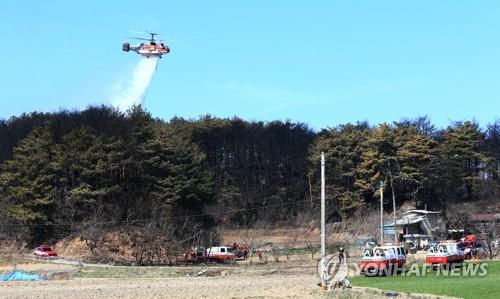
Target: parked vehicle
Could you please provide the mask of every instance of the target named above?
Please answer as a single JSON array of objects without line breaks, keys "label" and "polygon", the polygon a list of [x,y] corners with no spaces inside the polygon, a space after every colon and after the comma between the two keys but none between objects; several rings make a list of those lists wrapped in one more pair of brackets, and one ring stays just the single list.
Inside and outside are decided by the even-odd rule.
[{"label": "parked vehicle", "polygon": [[388,268],[390,258],[386,257],[383,249],[379,247],[376,247],[372,249],[366,249],[363,256],[361,260],[360,269],[361,274],[370,274],[381,273]]},{"label": "parked vehicle", "polygon": [[363,257],[361,261],[360,270],[361,274],[373,274],[394,273],[401,269],[406,262],[406,253],[403,247],[401,246],[385,245],[387,246],[379,246],[372,249],[366,249]]},{"label": "parked vehicle", "polygon": [[431,246],[428,251],[426,257],[425,263],[430,266],[443,266],[454,263],[462,263],[464,259],[464,252],[458,242],[452,241],[442,241],[435,246]]},{"label": "parked vehicle", "polygon": [[465,257],[465,259],[469,260],[471,259],[473,254],[471,253],[475,252],[477,258],[478,253],[480,253],[484,251],[484,249],[481,243],[476,236],[477,235],[467,235],[466,237],[462,239],[463,248]]},{"label": "parked vehicle", "polygon": [[57,254],[50,246],[46,245],[41,245],[37,247],[36,246],[34,253],[35,256],[44,257],[53,257],[57,256]]},{"label": "parked vehicle", "polygon": [[404,248],[401,246],[387,245],[379,247],[383,249],[386,256],[389,260],[389,265],[393,267],[394,270],[398,270],[395,268],[397,265],[398,269],[399,269],[405,265],[403,264],[406,264],[406,252]]},{"label": "parked vehicle", "polygon": [[235,258],[235,255],[232,247],[224,246],[216,246],[218,247],[213,247],[207,248],[205,253],[207,258],[209,261],[228,262],[233,262]]}]

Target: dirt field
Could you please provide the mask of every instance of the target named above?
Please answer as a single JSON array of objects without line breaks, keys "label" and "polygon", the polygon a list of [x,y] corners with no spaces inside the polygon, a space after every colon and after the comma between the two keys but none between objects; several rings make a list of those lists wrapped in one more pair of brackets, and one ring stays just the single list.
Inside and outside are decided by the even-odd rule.
[{"label": "dirt field", "polygon": [[[316,285],[318,278],[313,275],[285,275],[273,274],[265,277],[252,276],[186,277],[143,279],[134,279],[130,278],[122,279],[81,279],[46,281],[40,283],[18,282],[0,283],[0,298],[49,298],[53,299],[66,298],[88,299],[93,298],[118,298],[122,299],[135,298],[320,298],[361,299],[365,298],[378,299],[388,298],[385,292],[375,289],[358,288],[343,290],[338,290],[332,293],[321,292]],[[399,293],[398,299],[425,299],[452,298],[452,297],[418,294]]]},{"label": "dirt field", "polygon": [[[313,298],[319,296],[319,289],[316,285],[319,280],[314,265],[315,261],[258,265],[248,265],[212,266],[203,265],[168,267],[138,267],[94,265],[53,264],[63,262],[64,260],[42,262],[44,261],[17,260],[16,270],[39,274],[47,279],[42,282],[0,282],[0,298],[145,298],[278,298]],[[0,272],[9,272],[13,267],[9,261],[4,261],[0,266]],[[60,273],[68,274],[60,277]],[[204,272],[199,276],[195,275]]]},{"label": "dirt field", "polygon": [[[322,293],[317,285],[319,279],[316,268],[317,262],[312,260],[259,264],[228,265],[224,266],[214,265],[197,265],[166,267],[156,266],[148,267],[114,266],[99,264],[76,264],[65,260],[39,261],[17,259],[17,270],[40,274],[46,279],[41,282],[0,282],[0,298],[75,298],[79,299],[98,298],[270,298],[369,298],[375,299],[386,298],[385,291],[357,288],[327,293]],[[0,273],[12,271],[12,260],[0,259]],[[438,298],[434,295],[429,296],[402,294],[397,298]]]},{"label": "dirt field", "polygon": [[163,279],[79,279],[52,281],[46,281],[41,283],[13,282],[0,285],[0,296],[7,298],[130,298],[249,298],[253,297],[278,298],[313,298],[316,287],[317,278],[312,275],[271,275],[266,277],[242,276],[196,277],[178,277]]}]

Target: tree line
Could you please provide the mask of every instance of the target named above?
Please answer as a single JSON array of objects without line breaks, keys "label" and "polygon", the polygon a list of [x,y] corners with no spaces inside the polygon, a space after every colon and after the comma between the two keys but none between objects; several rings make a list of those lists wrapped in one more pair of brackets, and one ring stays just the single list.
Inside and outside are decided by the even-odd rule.
[{"label": "tree line", "polygon": [[197,227],[213,236],[211,230],[219,224],[252,226],[255,222],[288,223],[298,218],[316,217],[318,210],[320,152],[325,152],[327,165],[326,171],[328,216],[331,221],[346,219],[359,210],[375,205],[379,196],[378,187],[383,182],[387,209],[392,209],[392,204],[412,203],[417,208],[446,209],[447,204],[498,198],[500,165],[500,120],[481,128],[475,121],[452,122],[447,128],[437,129],[426,117],[372,126],[365,122],[339,125],[316,132],[303,123],[287,121],[251,122],[236,118],[221,119],[207,115],[194,120],[174,118],[167,122],[153,117],[140,106],[133,107],[125,114],[105,105],[78,111],[61,111],[53,113],[31,113],[0,121],[0,224],[3,231],[16,232],[16,237],[38,242],[59,238],[70,232],[98,224],[147,226],[161,233],[168,229],[172,236],[187,240],[195,233],[185,227]]},{"label": "tree line", "polygon": [[[408,201],[416,208],[441,209],[445,212],[448,204],[486,200],[497,200],[499,192],[500,124],[498,120],[483,129],[474,121],[453,122],[446,129],[436,129],[426,116],[413,120],[405,120],[391,124],[384,123],[373,127],[366,123],[348,124],[319,132],[310,155],[311,163],[317,163],[321,151],[325,151],[328,165],[327,172],[328,179],[327,192],[330,202],[334,203],[331,207],[333,216],[342,218],[370,203],[376,203],[379,196],[379,185],[384,185],[386,203],[390,208],[393,202],[398,206]],[[310,169],[317,183],[318,171],[314,167]]]}]

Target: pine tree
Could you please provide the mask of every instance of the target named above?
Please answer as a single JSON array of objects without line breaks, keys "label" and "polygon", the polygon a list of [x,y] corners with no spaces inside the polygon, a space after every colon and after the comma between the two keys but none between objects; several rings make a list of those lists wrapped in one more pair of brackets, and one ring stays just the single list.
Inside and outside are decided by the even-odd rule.
[{"label": "pine tree", "polygon": [[194,214],[202,212],[204,206],[213,202],[213,182],[210,173],[205,169],[203,164],[205,157],[193,143],[185,136],[172,129],[167,126],[162,126],[152,143],[158,150],[158,156],[149,161],[150,165],[151,174],[155,179],[151,194],[154,200],[154,205],[158,207],[160,210],[179,213]]},{"label": "pine tree", "polygon": [[480,173],[484,170],[487,164],[487,158],[484,154],[484,134],[480,129],[477,123],[467,121],[457,123],[447,128],[443,135],[439,149],[442,162],[441,167],[442,173],[441,175],[444,180],[445,194],[456,200],[467,200],[469,201],[477,199],[477,188],[480,177]]},{"label": "pine tree", "polygon": [[[361,156],[362,161],[356,171],[357,180],[355,185],[364,195],[367,200],[371,201],[375,197],[379,197],[379,186],[382,181],[385,185],[397,172],[397,150],[393,128],[387,124],[382,124],[371,131],[364,144],[365,149]],[[394,192],[393,188],[391,191]]]},{"label": "pine tree", "polygon": [[4,212],[9,219],[16,223],[28,225],[31,234],[36,240],[43,239],[50,235],[52,227],[47,225],[54,223],[54,218],[57,211],[55,209],[55,197],[56,193],[55,184],[57,179],[52,168],[52,164],[54,157],[50,147],[51,142],[51,138],[47,131],[41,128],[37,128],[25,138],[15,147],[14,152],[13,159],[5,162],[2,166],[0,173],[0,188],[5,197],[4,199],[6,208]]},{"label": "pine tree", "polygon": [[486,139],[486,148],[487,154],[491,159],[489,165],[491,178],[498,182],[500,177],[500,120],[496,120],[496,121],[492,123],[487,126]]},{"label": "pine tree", "polygon": [[424,132],[413,126],[398,126],[395,130],[395,141],[397,149],[396,160],[397,163],[395,171],[395,183],[398,187],[399,193],[405,199],[410,199],[414,200],[417,207],[419,207],[423,204],[432,203],[431,199],[431,191],[433,182],[437,179],[438,156],[437,155],[437,142]]},{"label": "pine tree", "polygon": [[326,170],[326,199],[330,208],[330,217],[335,217],[335,215],[342,217],[346,216],[366,204],[363,194],[357,186],[357,172],[362,162],[362,155],[366,150],[365,146],[369,133],[369,127],[364,122],[356,125],[349,124],[340,126],[321,133],[310,155],[310,173],[311,179],[315,182],[314,189],[312,193],[319,194],[319,162],[320,152],[325,152],[326,161],[327,165]]},{"label": "pine tree", "polygon": [[61,141],[53,147],[56,154],[56,158],[53,164],[54,169],[58,174],[58,206],[66,213],[61,213],[61,222],[80,222],[88,220],[89,215],[94,215],[104,201],[109,202],[116,202],[112,200],[119,197],[120,189],[119,182],[120,168],[123,144],[113,138],[104,136],[98,136],[94,130],[86,126],[74,129],[62,137]]}]

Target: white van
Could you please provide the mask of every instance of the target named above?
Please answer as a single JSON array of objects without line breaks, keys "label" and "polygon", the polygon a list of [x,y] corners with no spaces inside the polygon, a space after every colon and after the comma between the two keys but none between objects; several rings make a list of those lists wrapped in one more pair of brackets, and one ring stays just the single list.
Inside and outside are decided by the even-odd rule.
[{"label": "white van", "polygon": [[207,249],[206,250],[206,255],[209,260],[222,261],[234,261],[235,257],[235,255],[232,247],[224,246],[217,246],[215,247],[211,247]]}]

